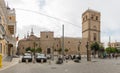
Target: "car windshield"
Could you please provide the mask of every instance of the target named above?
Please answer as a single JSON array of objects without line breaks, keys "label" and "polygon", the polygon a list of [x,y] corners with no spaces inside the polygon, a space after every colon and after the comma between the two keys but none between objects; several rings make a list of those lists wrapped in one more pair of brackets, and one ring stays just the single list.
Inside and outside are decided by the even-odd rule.
[{"label": "car windshield", "polygon": [[33,58],[29,55],[25,55],[25,56],[22,57],[24,58]]},{"label": "car windshield", "polygon": [[41,54],[36,57],[38,58],[46,58],[44,54]]},{"label": "car windshield", "polygon": [[38,54],[38,56],[45,56],[45,54]]},{"label": "car windshield", "polygon": [[31,54],[30,53],[26,53],[23,55],[27,56],[31,56]]}]

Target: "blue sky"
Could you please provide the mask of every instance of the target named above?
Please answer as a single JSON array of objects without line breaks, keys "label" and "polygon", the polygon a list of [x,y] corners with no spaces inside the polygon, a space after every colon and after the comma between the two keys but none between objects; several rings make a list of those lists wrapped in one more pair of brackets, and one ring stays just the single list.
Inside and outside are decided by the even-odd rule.
[{"label": "blue sky", "polygon": [[[40,31],[54,31],[56,37],[60,37],[62,34],[62,24],[66,25],[65,26],[65,36],[70,37],[81,37],[82,35],[82,27],[81,29],[82,21],[81,16],[83,12],[89,8],[97,11],[101,12],[101,41],[107,43],[109,40],[109,36],[111,36],[111,41],[115,42],[115,40],[118,41],[120,41],[120,31],[119,33],[120,25],[119,17],[120,15],[120,10],[119,6],[120,1],[118,0],[81,0],[6,0],[11,8],[16,8],[17,26],[17,35],[18,33],[20,38],[24,37],[24,35],[28,32],[30,33],[31,28],[33,28],[36,35],[39,36],[40,36]],[[48,17],[40,14],[44,14],[49,16],[51,17]],[[26,10],[29,10],[34,11],[36,12],[31,12]],[[25,9],[25,10],[21,10],[21,9]],[[66,21],[68,22],[63,22]],[[36,13],[37,12],[39,13]],[[59,19],[56,19],[57,18]],[[70,24],[71,23],[73,24]]]}]

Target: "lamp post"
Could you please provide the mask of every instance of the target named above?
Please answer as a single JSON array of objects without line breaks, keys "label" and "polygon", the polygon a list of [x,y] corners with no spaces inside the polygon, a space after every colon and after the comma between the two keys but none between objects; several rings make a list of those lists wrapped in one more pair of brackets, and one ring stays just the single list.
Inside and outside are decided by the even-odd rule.
[{"label": "lamp post", "polygon": [[79,40],[78,49],[78,53],[80,56],[80,48],[81,42]]},{"label": "lamp post", "polygon": [[91,61],[91,57],[89,45],[89,43],[88,41],[86,45],[87,51],[87,61]]},{"label": "lamp post", "polygon": [[54,44],[53,42],[52,51],[52,60],[54,60]]},{"label": "lamp post", "polygon": [[34,41],[33,45],[34,43],[34,57],[35,55],[35,47],[36,43]]}]

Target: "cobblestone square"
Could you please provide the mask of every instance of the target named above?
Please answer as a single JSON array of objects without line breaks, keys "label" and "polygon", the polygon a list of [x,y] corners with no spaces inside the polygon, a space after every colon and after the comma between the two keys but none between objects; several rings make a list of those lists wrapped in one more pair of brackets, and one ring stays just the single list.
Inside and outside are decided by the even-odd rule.
[{"label": "cobblestone square", "polygon": [[11,67],[4,70],[0,71],[0,73],[11,73],[9,72],[14,73],[120,73],[120,58],[118,59],[92,59],[92,61],[91,62],[87,62],[85,58],[83,58],[80,63],[76,63],[72,61],[68,61],[68,63],[64,62],[64,64],[59,65],[54,63],[56,62],[54,61],[53,60],[51,64],[47,63],[42,63],[44,64],[38,63],[33,64],[35,63],[27,63],[29,64],[23,63],[19,63],[14,66]]}]

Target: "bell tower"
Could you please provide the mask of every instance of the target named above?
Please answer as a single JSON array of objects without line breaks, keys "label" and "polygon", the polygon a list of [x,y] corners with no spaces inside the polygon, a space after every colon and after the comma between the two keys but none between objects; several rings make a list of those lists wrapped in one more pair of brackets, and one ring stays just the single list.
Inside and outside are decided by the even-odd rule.
[{"label": "bell tower", "polygon": [[100,12],[89,9],[85,11],[82,15],[82,38],[87,38],[89,42],[100,42]]}]

